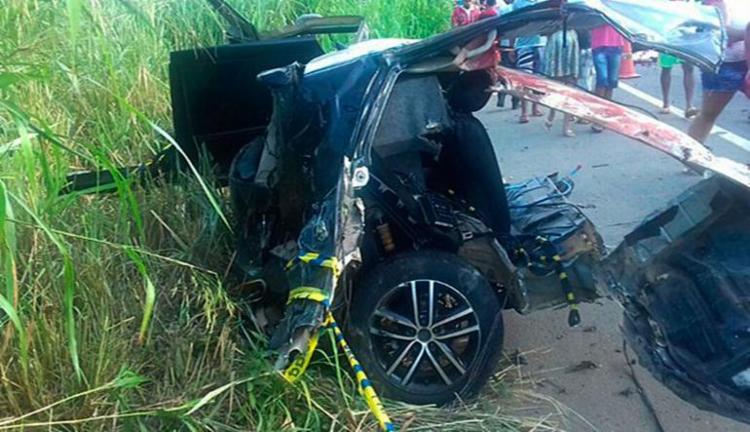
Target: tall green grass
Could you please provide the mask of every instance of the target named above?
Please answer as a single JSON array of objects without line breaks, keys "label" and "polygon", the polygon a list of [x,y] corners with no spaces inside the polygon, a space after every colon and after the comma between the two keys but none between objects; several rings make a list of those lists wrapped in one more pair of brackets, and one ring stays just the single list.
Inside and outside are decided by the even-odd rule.
[{"label": "tall green grass", "polygon": [[[356,395],[354,382],[337,367],[337,359],[320,352],[307,379],[293,387],[270,373],[262,339],[240,317],[239,307],[228,295],[224,278],[231,254],[228,214],[222,193],[196,175],[180,186],[163,186],[147,192],[119,177],[115,193],[105,196],[57,195],[69,171],[127,165],[148,159],[168,142],[163,135],[171,124],[167,68],[169,50],[219,43],[223,37],[219,19],[199,0],[2,0],[0,8],[0,347],[0,430],[373,430],[375,424]],[[365,15],[375,36],[423,37],[446,28],[451,6],[450,0],[239,0],[232,2],[263,30],[279,26],[304,13]],[[505,399],[499,394],[476,405],[452,412],[388,405],[397,421],[411,425],[409,430],[432,430],[446,422],[445,430],[517,430],[525,421],[503,415],[496,405]]]}]

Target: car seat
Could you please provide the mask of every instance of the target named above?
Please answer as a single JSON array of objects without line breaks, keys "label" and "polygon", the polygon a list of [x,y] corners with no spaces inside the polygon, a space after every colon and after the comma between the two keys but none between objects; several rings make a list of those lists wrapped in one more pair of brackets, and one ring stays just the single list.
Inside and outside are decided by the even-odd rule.
[{"label": "car seat", "polygon": [[472,114],[485,106],[491,95],[488,90],[492,84],[492,79],[486,71],[463,72],[449,86],[446,97],[452,116],[452,131],[451,138],[443,150],[440,163],[444,165],[443,172],[452,173],[455,182],[468,202],[485,216],[485,221],[499,236],[507,236],[510,232],[510,215],[507,198],[500,166],[491,140],[484,125]]}]

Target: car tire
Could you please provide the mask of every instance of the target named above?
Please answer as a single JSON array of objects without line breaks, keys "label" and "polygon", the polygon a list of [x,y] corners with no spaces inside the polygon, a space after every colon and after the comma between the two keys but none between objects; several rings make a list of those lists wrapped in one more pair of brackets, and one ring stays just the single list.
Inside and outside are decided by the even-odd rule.
[{"label": "car tire", "polygon": [[475,395],[494,372],[501,354],[504,333],[500,302],[497,294],[479,271],[457,256],[438,251],[418,251],[400,255],[371,269],[356,286],[347,331],[353,350],[377,390],[387,397],[416,405],[435,404],[442,405]]}]

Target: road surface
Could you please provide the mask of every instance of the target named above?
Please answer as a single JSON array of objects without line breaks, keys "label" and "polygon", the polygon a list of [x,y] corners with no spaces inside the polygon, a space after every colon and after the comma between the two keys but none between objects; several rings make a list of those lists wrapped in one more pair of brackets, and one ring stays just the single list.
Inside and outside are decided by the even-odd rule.
[{"label": "road surface", "polygon": [[[618,328],[622,311],[614,301],[604,299],[598,304],[582,306],[583,325],[576,329],[569,329],[566,324],[567,310],[552,311],[523,316],[511,311],[506,314],[506,352],[532,352],[524,356],[528,362],[521,370],[538,383],[536,391],[553,397],[587,420],[590,425],[569,415],[564,427],[572,431],[627,431],[666,432],[745,431],[750,427],[697,409],[674,396],[639,366],[635,367],[636,375],[654,409],[650,411],[637,392],[622,351],[623,342]],[[587,213],[598,227],[608,247],[613,247],[645,217],[701,178],[683,173],[682,164],[643,145],[609,132],[594,135],[587,126],[576,125],[576,138],[562,137],[560,117],[551,132],[545,131],[541,118],[534,118],[530,124],[517,124],[517,111],[495,108],[494,99],[479,115],[492,137],[507,181],[518,181],[530,176],[572,171],[580,163],[584,168],[576,176],[576,189],[570,200],[588,207]],[[712,135],[708,143],[717,154],[750,163],[750,152],[740,147],[745,139],[750,139],[749,100],[738,94],[719,121],[724,133]],[[626,82],[636,92],[616,91],[615,99],[657,113],[659,109],[643,98],[643,93],[660,100],[658,67],[638,67],[643,77]],[[673,93],[676,107],[684,108],[681,80],[681,69],[674,70]],[[660,119],[686,131],[689,122],[675,115],[658,115]],[[578,372],[565,371],[583,362],[591,367]],[[700,103],[700,80],[698,80],[697,103]]]}]

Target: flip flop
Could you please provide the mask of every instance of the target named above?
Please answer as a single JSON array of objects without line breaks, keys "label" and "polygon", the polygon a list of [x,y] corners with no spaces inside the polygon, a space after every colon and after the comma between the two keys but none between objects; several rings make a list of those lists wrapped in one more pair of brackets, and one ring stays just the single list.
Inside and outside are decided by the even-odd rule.
[{"label": "flip flop", "polygon": [[523,115],[519,117],[519,122],[520,124],[524,124],[529,123],[529,119],[527,115]]},{"label": "flip flop", "polygon": [[698,109],[694,107],[691,107],[685,110],[685,118],[690,119],[694,118],[695,117],[699,114],[699,110]]}]

